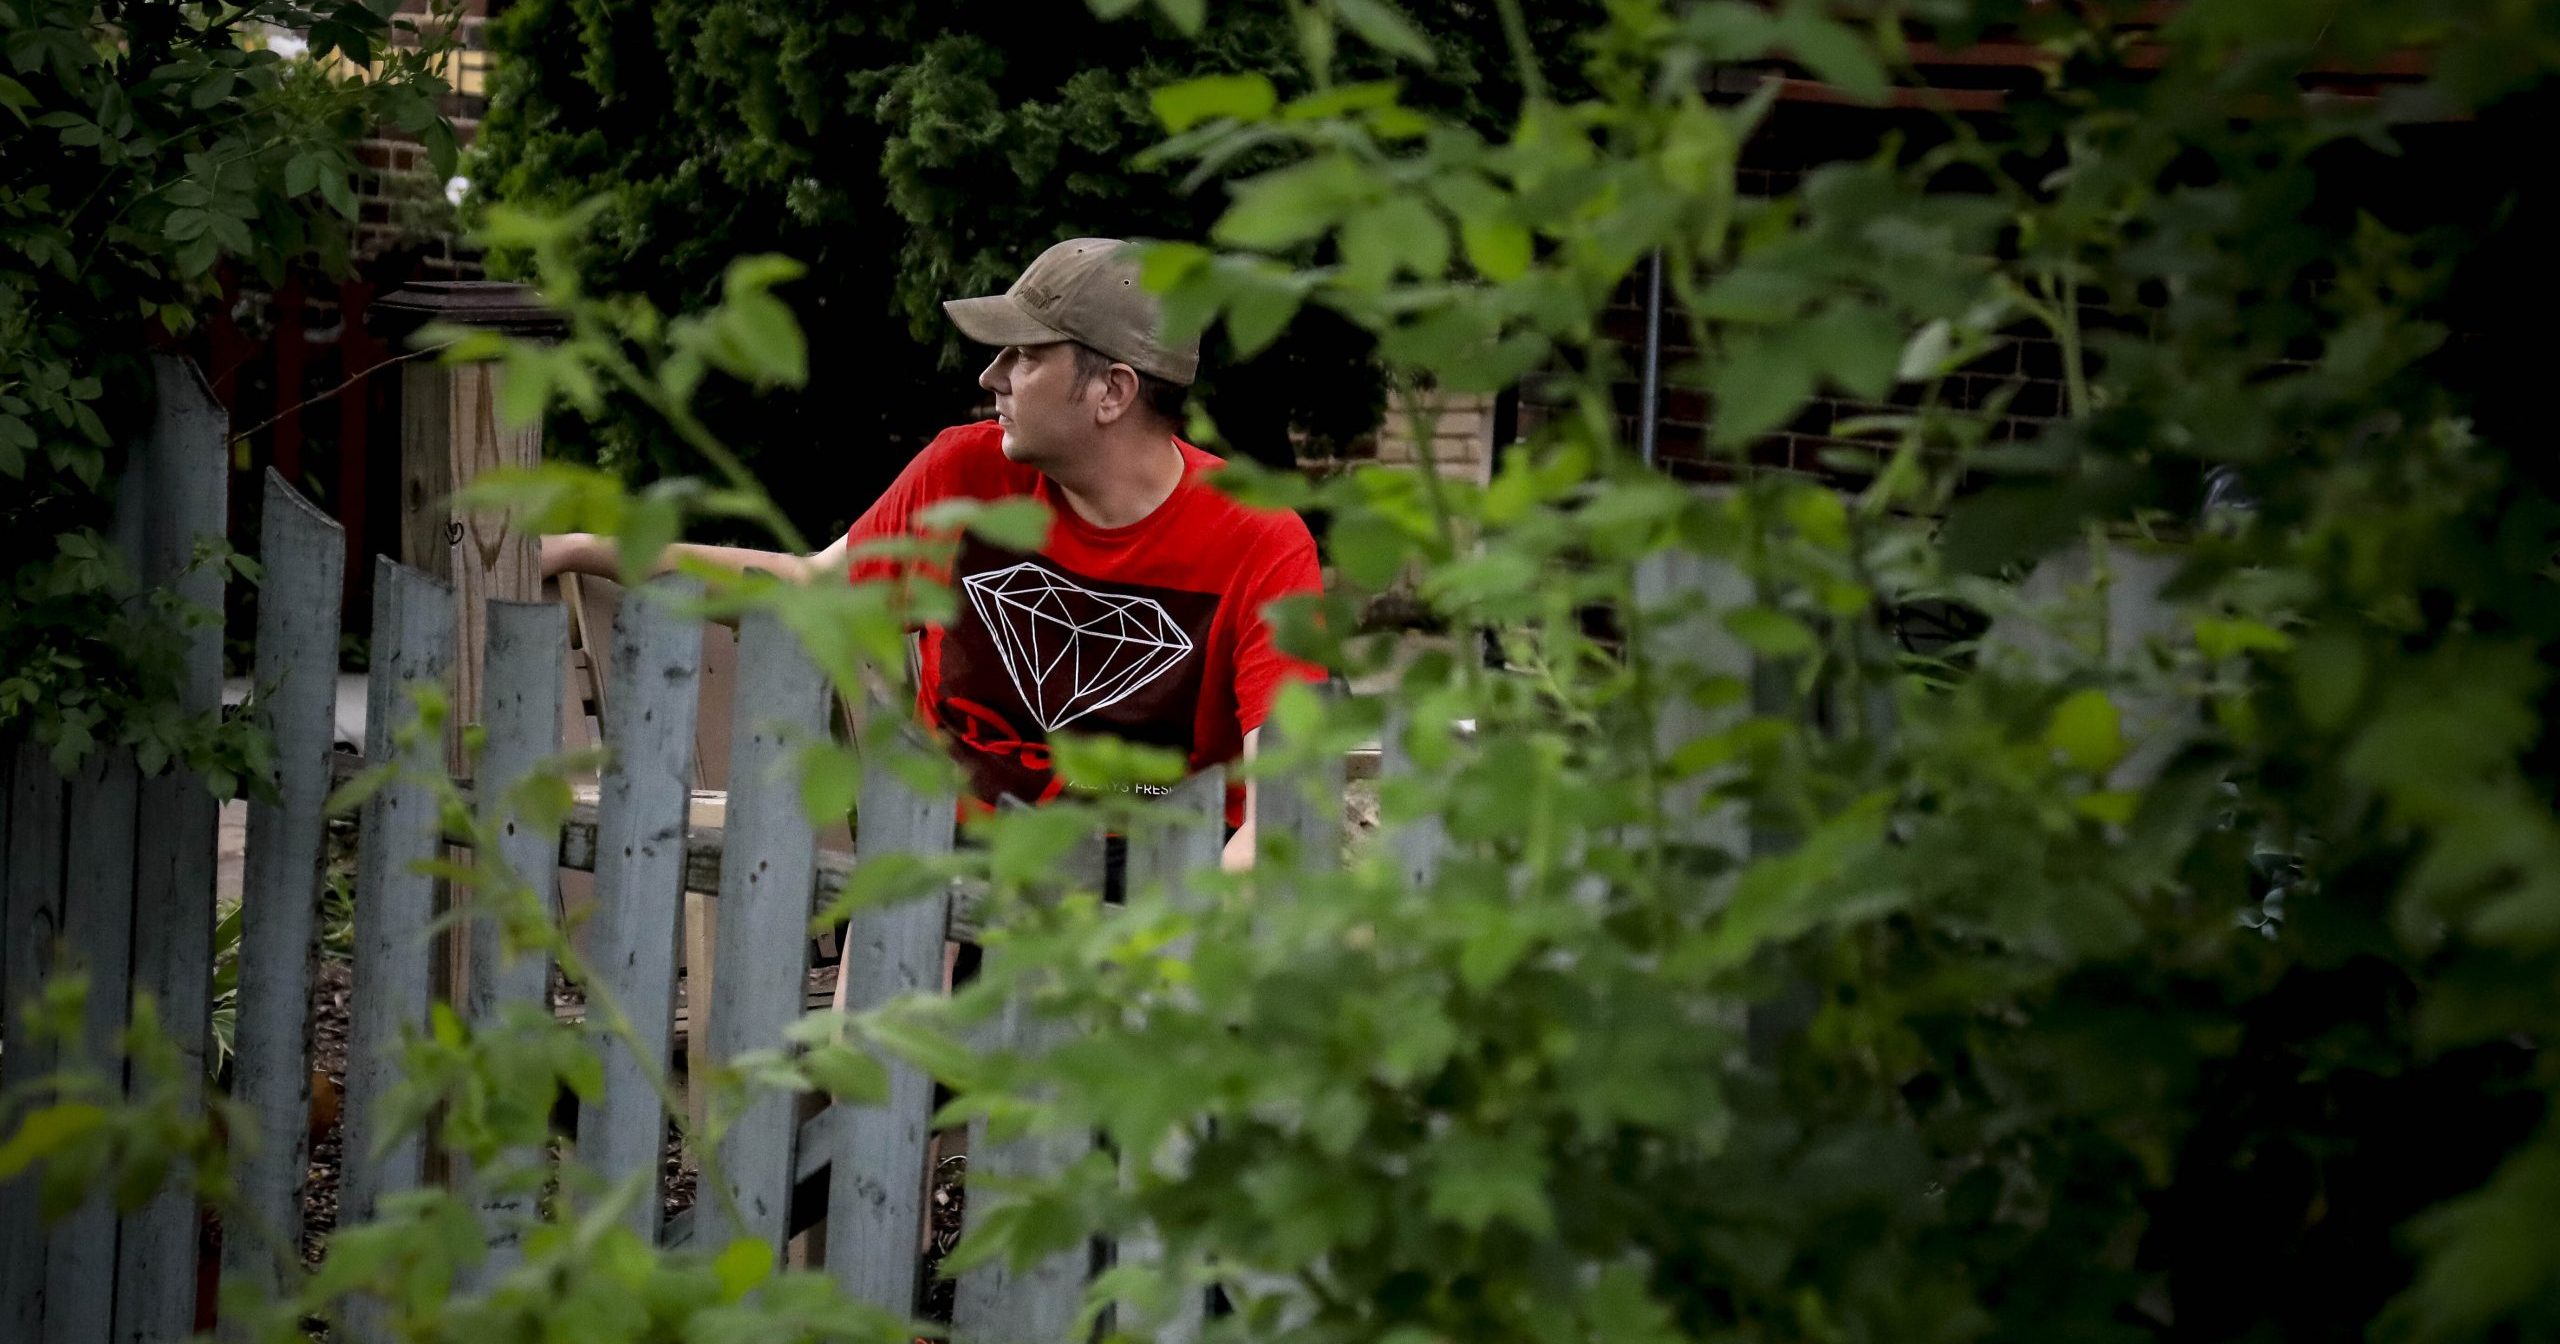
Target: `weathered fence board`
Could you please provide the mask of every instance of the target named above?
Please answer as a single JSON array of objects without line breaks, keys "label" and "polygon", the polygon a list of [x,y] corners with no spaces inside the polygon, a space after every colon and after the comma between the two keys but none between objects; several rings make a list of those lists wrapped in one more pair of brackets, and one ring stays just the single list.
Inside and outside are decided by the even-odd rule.
[{"label": "weathered fence board", "polygon": [[[1214,766],[1177,785],[1158,805],[1167,823],[1161,832],[1132,837],[1126,858],[1127,897],[1135,901],[1154,891],[1179,908],[1190,906],[1200,898],[1192,880],[1195,874],[1215,871],[1221,862],[1226,814],[1226,771]],[[1119,1331],[1137,1330],[1160,1344],[1193,1344],[1205,1331],[1208,1305],[1205,1288],[1187,1294],[1160,1320],[1142,1322],[1119,1318],[1114,1324]],[[1190,1144],[1178,1135],[1156,1154],[1122,1153],[1123,1170],[1133,1176],[1143,1167],[1179,1172],[1190,1161]],[[1162,1257],[1162,1243],[1151,1232],[1123,1239],[1117,1248],[1118,1259],[1141,1264]],[[1188,961],[1192,942],[1187,937],[1167,954]]]},{"label": "weathered fence board", "polygon": [[[853,1298],[902,1314],[913,1309],[925,1185],[928,1123],[932,1108],[932,1079],[905,1061],[890,1060],[888,1098],[877,1107],[850,1107],[825,1154],[830,1164],[826,1259],[831,1278]],[[849,1013],[868,1010],[903,994],[934,992],[941,983],[948,897],[903,902],[856,911],[848,923],[839,974],[844,979],[839,999]],[[918,793],[877,761],[866,762],[858,800],[858,843],[866,853],[935,856],[950,853],[955,839],[955,800],[951,795]]]},{"label": "weathered fence board", "polygon": [[[1427,888],[1435,879],[1448,843],[1445,825],[1435,812],[1399,819],[1389,839],[1406,884],[1417,890]],[[1399,709],[1390,713],[1382,733],[1380,776],[1384,781],[1410,777],[1417,771],[1410,746],[1411,719]]]},{"label": "weathered fence board", "polygon": [[368,689],[367,760],[398,765],[399,771],[364,803],[355,904],[353,985],[347,1057],[339,1217],[349,1223],[373,1217],[383,1196],[414,1188],[422,1178],[422,1146],[418,1135],[389,1133],[383,1107],[398,1077],[397,1053],[404,1033],[427,1026],[433,972],[428,931],[435,914],[435,880],[414,868],[439,854],[442,839],[438,803],[427,780],[444,768],[444,743],[413,732],[401,743],[401,730],[416,720],[410,707],[420,689],[445,689],[455,642],[450,586],[417,571],[378,557],[371,670]]},{"label": "weathered fence board", "polygon": [[[1251,790],[1257,849],[1265,853],[1282,852],[1296,855],[1303,868],[1321,870],[1339,867],[1344,830],[1343,811],[1346,766],[1341,756],[1330,755],[1283,778],[1261,778]],[[1257,752],[1274,756],[1288,748],[1285,731],[1275,719],[1262,724]]]},{"label": "weathered fence board", "polygon": [[[509,806],[509,788],[532,774],[560,742],[563,705],[562,669],[567,659],[567,614],[558,604],[489,600],[485,607],[486,642],[481,704],[486,743],[476,766],[479,777],[496,782],[476,799],[483,827],[497,833],[497,858],[553,918],[557,919],[557,829],[536,826]],[[483,912],[471,924],[465,1014],[476,1029],[495,1026],[511,1008],[548,1009],[550,957],[536,951],[507,956],[498,919]],[[521,1231],[535,1217],[535,1192],[521,1184],[545,1159],[540,1151],[510,1154],[510,1166],[475,1173],[469,1178],[480,1187],[479,1218],[490,1254],[469,1275],[466,1287],[494,1281],[518,1263]]]},{"label": "weathered fence board", "polygon": [[[1708,710],[1688,696],[1686,683],[1700,677],[1733,677],[1749,687],[1756,667],[1750,650],[1721,624],[1720,613],[1751,603],[1753,595],[1748,576],[1724,561],[1681,551],[1662,551],[1645,558],[1635,572],[1634,598],[1644,618],[1642,652],[1668,685],[1656,687],[1654,740],[1657,758],[1666,761],[1693,740],[1730,728],[1746,711],[1741,701],[1728,710]],[[1740,857],[1750,845],[1747,821],[1739,807],[1704,808],[1713,780],[1703,776],[1682,781],[1667,790],[1662,807],[1670,819],[1667,839],[1675,843],[1717,847]]]},{"label": "weathered fence board", "polygon": [[654,1242],[660,1225],[665,1110],[654,1078],[666,1067],[672,1033],[676,943],[681,919],[684,861],[701,638],[697,619],[676,610],[673,601],[687,586],[672,582],[625,597],[616,614],[605,735],[612,753],[601,782],[596,911],[587,956],[602,984],[590,987],[589,1026],[599,1021],[595,998],[600,990],[625,1016],[630,1040],[601,1042],[604,1068],[600,1101],[579,1113],[579,1157],[594,1169],[619,1179],[638,1178],[643,1190],[629,1212],[630,1226]]},{"label": "weathered fence board", "polygon": [[[38,993],[53,970],[62,930],[62,853],[66,784],[41,746],[30,742],[17,746],[12,763],[5,890],[0,891],[7,927],[7,1049],[0,1052],[0,1085],[19,1087],[51,1070],[55,1062],[53,1052],[35,1043],[20,1009]],[[38,1216],[36,1181],[30,1172],[0,1186],[0,1339],[38,1339],[47,1273],[47,1240]]]},{"label": "weathered fence board", "polygon": [[[136,813],[139,776],[130,748],[98,748],[73,775],[67,801],[62,924],[66,946],[88,983],[80,1045],[90,1067],[105,1067],[111,1088],[121,1077],[120,1038],[127,1023],[130,989]],[[92,1344],[111,1335],[117,1215],[110,1197],[101,1190],[49,1230],[42,1338],[50,1344]]]},{"label": "weathered fence board", "polygon": [[[953,1336],[970,1344],[1044,1344],[1069,1338],[1092,1257],[1088,1248],[1078,1244],[1019,1268],[1000,1258],[962,1274],[955,1294]],[[979,1215],[1003,1207],[1009,1197],[989,1187],[1006,1179],[1036,1179],[1062,1173],[1092,1149],[1091,1136],[1079,1132],[1033,1131],[996,1144],[989,1141],[983,1120],[970,1126],[971,1209]],[[1062,1040],[1072,1026],[1035,1013],[1019,994],[1008,999],[991,1034],[995,1048],[1026,1054],[1040,1054]],[[1105,841],[1097,834],[1059,865],[1060,886],[1068,890],[1103,891],[1105,886]],[[991,971],[1002,954],[991,950],[986,959]]]},{"label": "weathered fence board", "polygon": [[244,1208],[226,1225],[222,1254],[223,1277],[252,1285],[263,1298],[279,1294],[288,1268],[298,1263],[310,1093],[311,1003],[319,899],[324,877],[329,756],[334,740],[334,691],[345,544],[340,528],[272,470],[266,478],[260,549],[266,566],[254,664],[257,723],[275,742],[277,801],[249,800],[234,1033],[234,1096],[251,1117],[252,1135],[233,1152]]},{"label": "weathered fence board", "polygon": [[[197,543],[223,538],[230,473],[223,408],[192,365],[172,355],[150,358],[160,396],[150,428],[128,460],[142,478],[124,485],[142,525],[135,552],[141,581],[216,619],[186,631],[178,705],[188,714],[213,714],[223,700],[223,570],[194,564]],[[190,1115],[200,1112],[209,1028],[200,1008],[212,995],[212,849],[215,845],[215,805],[202,777],[180,765],[139,785],[133,879],[133,991],[152,996],[164,1036],[177,1048],[179,1106]],[[195,1328],[195,1260],[197,1215],[188,1172],[173,1172],[147,1205],[125,1214],[115,1253],[115,1340],[177,1339]]]},{"label": "weathered fence board", "polygon": [[[748,616],[741,631],[728,774],[729,788],[715,964],[691,967],[688,973],[717,985],[710,995],[687,994],[696,1036],[707,1036],[710,1059],[723,1064],[746,1051],[775,1048],[802,1012],[809,943],[808,900],[815,873],[815,836],[793,768],[800,747],[826,738],[832,689],[789,628],[772,612]],[[725,1221],[732,1206],[738,1215],[722,1239],[753,1236],[782,1252],[789,1208],[795,1115],[794,1098],[768,1093],[757,1098],[723,1135],[717,1155],[729,1198],[707,1190],[700,1200]]]},{"label": "weathered fence board", "polygon": [[[190,715],[212,714],[220,705],[223,570],[193,563],[198,542],[221,539],[227,524],[227,414],[190,363],[165,354],[152,360],[159,395],[153,429],[135,456],[149,461],[140,579],[214,619],[187,629],[179,704]],[[209,1049],[217,807],[201,775],[181,767],[141,782],[131,973],[135,991],[150,994],[186,1077],[203,1077]],[[198,1216],[193,1192],[172,1186],[124,1217],[119,1241],[114,1333],[119,1341],[147,1342],[182,1338],[194,1329]],[[201,1109],[200,1094],[182,1089],[179,1104],[191,1114]]]}]

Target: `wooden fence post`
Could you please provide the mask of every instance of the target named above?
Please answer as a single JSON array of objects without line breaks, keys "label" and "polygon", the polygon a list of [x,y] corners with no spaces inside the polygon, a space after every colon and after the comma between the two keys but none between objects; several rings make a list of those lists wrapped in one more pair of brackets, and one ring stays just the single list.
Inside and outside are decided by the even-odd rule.
[{"label": "wooden fence post", "polygon": [[[515,529],[504,511],[462,509],[454,497],[490,470],[536,465],[541,453],[541,424],[502,427],[496,414],[502,371],[494,361],[449,363],[425,356],[401,364],[401,562],[453,586],[456,636],[453,730],[448,739],[449,765],[459,772],[458,743],[462,724],[479,722],[488,601],[540,601],[537,539]],[[372,302],[370,316],[384,337],[399,342],[427,322],[438,322],[526,337],[556,337],[564,325],[527,287],[502,281],[418,282]]]},{"label": "wooden fence post", "polygon": [[[531,602],[542,599],[537,538],[517,530],[505,511],[461,508],[457,495],[492,469],[531,467],[540,460],[541,425],[504,427],[497,416],[502,370],[495,361],[449,363],[430,355],[401,363],[401,515],[399,557],[404,565],[452,585],[455,644],[445,758],[456,777],[468,773],[461,742],[466,726],[482,722],[488,601]],[[374,301],[369,315],[385,338],[399,345],[429,321],[532,338],[557,336],[564,324],[523,285],[488,281],[417,282]],[[454,1000],[466,996],[470,931],[462,929],[440,939],[433,986],[440,995]]]}]

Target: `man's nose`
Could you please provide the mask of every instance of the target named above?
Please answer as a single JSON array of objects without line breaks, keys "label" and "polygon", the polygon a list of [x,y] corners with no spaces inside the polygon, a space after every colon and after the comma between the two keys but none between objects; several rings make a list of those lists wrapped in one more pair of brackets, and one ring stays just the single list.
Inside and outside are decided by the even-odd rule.
[{"label": "man's nose", "polygon": [[987,391],[1001,394],[1009,392],[1009,381],[1007,375],[1013,351],[1008,347],[1000,352],[981,373],[977,380],[978,384]]}]

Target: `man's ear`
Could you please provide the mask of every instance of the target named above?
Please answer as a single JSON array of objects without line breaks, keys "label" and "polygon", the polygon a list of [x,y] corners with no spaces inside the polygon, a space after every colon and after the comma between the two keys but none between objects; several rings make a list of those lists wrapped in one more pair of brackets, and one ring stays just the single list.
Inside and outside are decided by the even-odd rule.
[{"label": "man's ear", "polygon": [[1127,364],[1113,363],[1102,376],[1095,407],[1096,422],[1109,426],[1132,413],[1139,395],[1139,379],[1135,371]]}]

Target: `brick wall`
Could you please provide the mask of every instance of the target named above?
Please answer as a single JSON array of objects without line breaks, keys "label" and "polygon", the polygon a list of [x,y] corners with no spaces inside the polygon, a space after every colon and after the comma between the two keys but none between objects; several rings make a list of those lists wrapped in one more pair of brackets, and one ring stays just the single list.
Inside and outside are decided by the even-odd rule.
[{"label": "brick wall", "polygon": [[[1939,114],[1915,109],[1871,109],[1811,101],[1782,102],[1747,147],[1736,174],[1744,196],[1766,198],[1792,190],[1818,165],[1874,154],[1888,133],[1925,144],[1944,134]],[[2059,346],[2047,337],[2021,335],[2007,341],[1951,379],[1942,392],[1942,405],[1987,406],[2006,388],[2011,397],[1991,437],[2003,442],[2027,438],[2062,412],[2062,361]],[[1747,446],[1737,457],[1754,469],[1798,472],[1852,485],[1880,469],[1885,451],[1875,440],[1857,441],[1833,432],[1843,421],[1898,409],[1895,405],[1860,402],[1825,387],[1793,422]],[[1720,480],[1736,474],[1737,453],[1710,445],[1712,407],[1704,390],[1680,374],[1698,359],[1685,314],[1674,298],[1666,296],[1662,332],[1662,378],[1656,423],[1656,458],[1670,473],[1687,479]],[[1639,442],[1645,279],[1642,270],[1615,297],[1603,317],[1602,335],[1617,346],[1625,374],[1612,383],[1622,443]],[[1531,378],[1521,390],[1521,429],[1527,433],[1561,410],[1560,391]]]},{"label": "brick wall", "polygon": [[[445,181],[434,176],[421,141],[392,127],[382,127],[358,145],[358,159],[366,171],[357,186],[360,210],[354,253],[366,272],[399,279],[475,279],[483,274],[480,255],[460,238]],[[447,55],[441,72],[453,91],[442,100],[442,111],[453,122],[459,144],[469,146],[487,106],[486,83],[489,59],[485,33],[490,0],[460,0],[458,48]],[[402,0],[398,14],[424,25],[432,18],[426,0]],[[414,45],[415,35],[394,32],[395,43]]]},{"label": "brick wall", "polygon": [[1415,436],[1417,412],[1429,415],[1431,460],[1443,476],[1483,483],[1489,480],[1494,456],[1498,400],[1493,395],[1395,389],[1390,392],[1384,422],[1375,438],[1374,459],[1387,464],[1419,464],[1423,459]]}]

